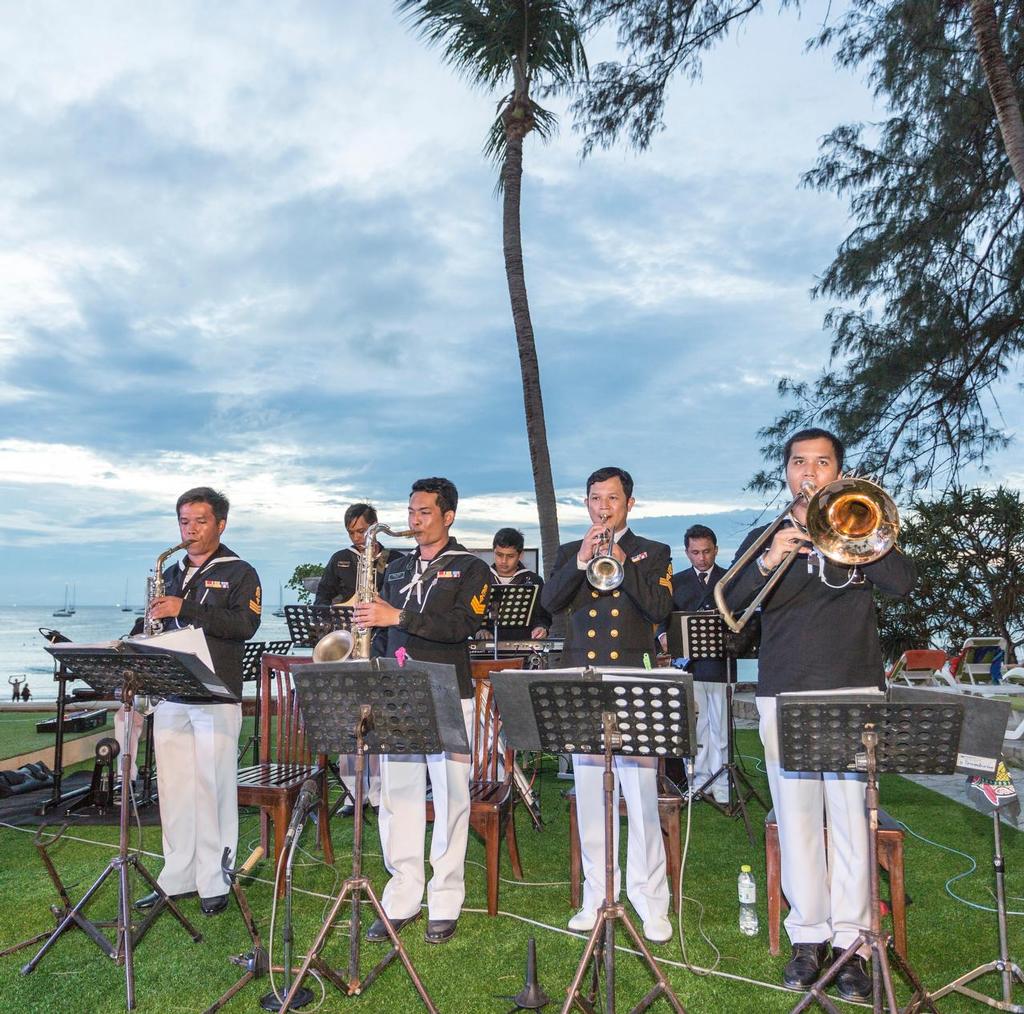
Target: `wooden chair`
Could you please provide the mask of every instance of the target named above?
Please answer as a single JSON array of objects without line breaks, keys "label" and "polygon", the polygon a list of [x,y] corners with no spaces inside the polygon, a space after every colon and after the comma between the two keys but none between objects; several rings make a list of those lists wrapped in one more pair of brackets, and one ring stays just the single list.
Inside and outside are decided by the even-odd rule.
[{"label": "wooden chair", "polygon": [[[908,957],[906,923],[906,899],[904,873],[904,830],[883,810],[879,808],[877,840],[879,866],[886,870],[889,876],[895,950],[905,961]],[[780,953],[780,922],[782,901],[780,848],[777,822],[772,808],[765,819],[766,881],[769,949],[772,956]],[[828,832],[825,828],[826,844]]]},{"label": "wooden chair", "polygon": [[[678,912],[680,905],[680,892],[679,875],[681,859],[681,835],[680,831],[683,800],[677,791],[659,775],[658,811],[666,856],[667,872],[674,910]],[[576,910],[582,904],[581,897],[582,862],[575,788],[571,788],[566,795],[570,803],[570,824],[569,833],[570,863],[570,904]],[[619,818],[627,816],[626,800],[619,798]]]},{"label": "wooden chair", "polygon": [[926,649],[912,649],[904,652],[886,675],[887,683],[901,682],[909,686],[920,685],[935,685],[938,681],[936,674],[947,661],[946,653],[942,650]]},{"label": "wooden chair", "polygon": [[[492,686],[488,677],[489,672],[507,669],[523,669],[523,658],[495,660],[475,660],[471,663],[474,682],[474,710],[470,781],[470,828],[483,838],[485,846],[488,915],[495,916],[498,910],[501,839],[505,839],[514,876],[521,881],[523,877],[513,815],[518,798],[513,779],[515,752],[500,741],[501,721],[495,705]],[[427,800],[427,821],[434,821],[433,801]]]},{"label": "wooden chair", "polygon": [[[321,846],[327,863],[333,863],[334,859],[330,833],[327,791],[327,755],[320,755],[313,762],[306,742],[305,731],[292,678],[293,668],[313,661],[311,657],[263,654],[261,664],[259,691],[260,703],[259,764],[238,769],[238,801],[240,806],[260,806],[261,844],[267,849],[269,824],[273,823],[275,868],[282,861],[284,841],[293,808],[303,782],[310,777],[317,781],[320,795],[318,826]],[[279,885],[279,893],[284,890],[283,878]]]}]

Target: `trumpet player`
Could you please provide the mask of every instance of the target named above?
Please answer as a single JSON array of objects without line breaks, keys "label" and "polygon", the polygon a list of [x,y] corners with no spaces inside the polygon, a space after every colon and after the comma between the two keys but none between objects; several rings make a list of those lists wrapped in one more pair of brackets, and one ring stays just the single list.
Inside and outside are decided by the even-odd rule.
[{"label": "trumpet player", "polygon": [[[628,516],[634,504],[632,477],[619,467],[605,467],[594,472],[587,480],[587,508],[592,524],[583,539],[560,546],[552,574],[543,590],[542,603],[550,613],[568,611],[568,626],[562,659],[565,666],[607,665],[634,666],[654,665],[657,649],[654,631],[672,610],[670,547],[635,535],[628,526]],[[626,799],[628,819],[626,894],[643,922],[643,932],[649,940],[660,942],[671,938],[671,925],[667,917],[670,898],[657,800],[657,759],[617,757],[613,812],[617,813],[619,793]],[[594,926],[598,907],[604,899],[604,870],[603,757],[573,754],[584,882],[582,908],[569,920],[569,929],[588,932]],[[621,567],[621,582],[604,590],[594,587],[588,579],[588,568],[605,566],[610,557]],[[613,853],[617,858],[619,820],[615,820]],[[619,895],[621,876],[616,857],[615,892]]]},{"label": "trumpet player", "polygon": [[[786,482],[795,500],[786,523],[776,532],[766,550],[741,568],[724,596],[731,610],[751,602],[794,549],[799,555],[764,600],[762,611],[757,693],[760,732],[780,840],[782,889],[791,906],[785,924],[793,949],[782,979],[787,986],[804,990],[816,982],[831,947],[838,955],[870,924],[868,851],[864,776],[853,773],[796,773],[781,768],[776,715],[776,695],[783,692],[881,689],[884,676],[872,591],[904,598],[916,582],[914,565],[895,547],[876,561],[862,565],[863,581],[850,581],[851,567],[826,560],[810,543],[806,527],[808,516],[805,482],[818,488],[840,477],[845,448],[836,435],[817,428],[796,432],[786,443],[783,460]],[[842,966],[835,981],[839,994],[846,1000],[865,1002],[871,999],[872,983],[863,955]],[[768,526],[753,530],[740,548],[738,559]],[[824,839],[824,820],[827,813],[828,856]]]},{"label": "trumpet player", "polygon": [[[213,916],[227,908],[229,884],[220,866],[224,848],[237,853],[238,821],[237,794],[237,751],[242,718],[242,703],[170,698],[158,702],[153,717],[164,862],[157,883],[172,898],[199,894],[202,913]],[[209,487],[197,487],[182,494],[175,505],[181,540],[189,543],[186,556],[163,571],[164,592],[148,603],[146,621],[162,621],[165,630],[192,625],[204,631],[216,675],[241,698],[244,644],[258,629],[261,618],[261,586],[256,570],[220,542],[227,523],[229,500]],[[158,896],[153,892],[135,903],[141,909],[152,907]]]},{"label": "trumpet player", "polygon": [[[490,579],[487,565],[449,536],[458,503],[458,491],[450,480],[432,476],[412,483],[407,520],[418,548],[388,565],[382,593],[375,601],[354,606],[358,626],[377,628],[373,653],[391,658],[402,648],[412,660],[450,664],[455,668],[467,731],[471,743],[474,701],[468,640],[479,626],[486,611]],[[396,930],[418,918],[425,887],[428,911],[426,942],[440,944],[454,937],[465,894],[464,875],[470,811],[470,756],[440,753],[435,755],[387,755],[382,757],[379,828],[385,864],[391,876],[382,894],[382,905]],[[433,877],[425,884],[424,856],[426,779],[430,777],[435,813],[430,855]],[[378,919],[368,928],[367,939],[380,942],[389,939],[383,922]]]}]

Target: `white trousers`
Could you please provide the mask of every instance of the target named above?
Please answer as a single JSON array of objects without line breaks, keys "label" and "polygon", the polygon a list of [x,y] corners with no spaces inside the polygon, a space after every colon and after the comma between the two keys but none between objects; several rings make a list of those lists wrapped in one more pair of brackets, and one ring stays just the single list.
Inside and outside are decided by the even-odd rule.
[{"label": "white trousers", "polygon": [[[614,888],[617,901],[621,890],[621,873],[618,860],[619,844],[619,795],[626,799],[628,828],[626,867],[626,895],[643,921],[667,915],[670,897],[667,880],[665,854],[658,811],[657,758],[634,758],[617,756],[613,758],[614,768],[613,818]],[[583,910],[596,911],[605,899],[605,825],[603,784],[604,760],[603,756],[573,754],[577,814],[580,833],[583,880]]]},{"label": "white trousers", "polygon": [[[431,755],[382,755],[380,767],[380,792],[379,831],[385,864],[391,876],[382,894],[382,904],[390,919],[408,918],[419,911],[426,885],[428,916],[432,921],[458,919],[465,896],[464,874],[470,812],[470,759],[468,755],[442,753]],[[432,789],[434,820],[430,854],[432,878],[425,886],[424,852],[426,825],[425,798],[428,774]],[[463,699],[462,706],[468,736],[472,742],[474,699]]]},{"label": "white trousers", "polygon": [[237,789],[237,751],[242,719],[241,704],[189,704],[161,701],[154,712],[154,732],[164,863],[157,882],[168,895],[197,891],[202,899],[227,894],[230,886],[221,869],[223,848],[229,848],[233,857],[237,854],[238,824]]},{"label": "white trousers", "polygon": [[[708,779],[727,762],[728,733],[727,688],[725,683],[695,680],[693,684],[696,712],[696,736],[698,747],[694,764],[695,777],[693,787],[702,788]],[[705,791],[711,793],[718,802],[728,803],[728,778],[722,773]]]},{"label": "white trousers", "polygon": [[[868,836],[865,800],[866,784],[863,776],[855,773],[799,773],[782,770],[780,763],[775,697],[758,697],[759,728],[780,841],[782,890],[791,907],[785,925],[792,944],[829,941],[842,950],[870,923],[870,891],[868,861]],[[829,830],[827,856],[824,841],[824,822],[826,816]]]},{"label": "white trousers", "polygon": [[[363,778],[364,798],[370,805],[375,807],[379,806],[381,781],[380,772],[380,755],[374,754],[367,754]],[[356,787],[355,782],[356,760],[355,755],[338,755],[338,768],[342,783],[352,796],[354,801]]]}]

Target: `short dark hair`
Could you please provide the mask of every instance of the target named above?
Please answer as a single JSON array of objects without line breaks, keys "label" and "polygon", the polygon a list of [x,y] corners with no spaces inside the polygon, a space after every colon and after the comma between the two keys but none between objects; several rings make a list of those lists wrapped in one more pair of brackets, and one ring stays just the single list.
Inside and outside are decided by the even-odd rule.
[{"label": "short dark hair", "polygon": [[344,515],[344,525],[347,530],[356,520],[365,519],[369,525],[377,522],[378,518],[377,512],[371,505],[364,503],[356,503],[349,506]]},{"label": "short dark hair", "polygon": [[416,480],[412,485],[410,495],[417,492],[423,492],[434,493],[437,498],[437,503],[443,513],[450,511],[456,511],[458,502],[458,492],[456,487],[448,478],[438,477],[430,477]]},{"label": "short dark hair", "polygon": [[812,427],[797,432],[790,436],[786,443],[783,458],[784,468],[788,466],[789,459],[791,455],[793,445],[798,442],[820,439],[828,439],[832,444],[837,462],[837,467],[841,471],[844,463],[845,451],[842,441],[834,434],[822,428]]},{"label": "short dark hair", "polygon": [[176,505],[176,515],[180,513],[181,507],[186,504],[197,503],[205,503],[210,506],[217,521],[227,521],[229,506],[229,500],[224,494],[204,486],[189,489],[178,498]]},{"label": "short dark hair", "polygon": [[627,498],[632,496],[634,483],[631,475],[624,469],[613,466],[607,466],[597,470],[590,475],[587,481],[586,490],[588,495],[593,484],[606,481],[610,479],[618,477],[621,481],[623,489]]},{"label": "short dark hair", "polygon": [[701,524],[696,524],[689,527],[684,534],[684,548],[688,548],[689,544],[692,539],[710,539],[716,547],[718,544],[715,532],[710,528]]},{"label": "short dark hair", "polygon": [[500,547],[514,549],[519,553],[523,552],[525,544],[524,536],[522,532],[512,528],[507,527],[499,530],[494,536],[492,543],[492,549]]}]

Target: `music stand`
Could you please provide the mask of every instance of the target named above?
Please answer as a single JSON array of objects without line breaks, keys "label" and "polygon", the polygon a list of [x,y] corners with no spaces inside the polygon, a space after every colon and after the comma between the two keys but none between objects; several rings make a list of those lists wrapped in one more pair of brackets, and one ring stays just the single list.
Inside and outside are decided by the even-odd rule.
[{"label": "music stand", "polygon": [[[346,996],[363,994],[397,956],[430,1014],[438,1013],[366,874],[362,873],[363,781],[366,753],[405,754],[470,753],[454,666],[410,661],[403,666],[394,658],[305,665],[293,675],[306,726],[306,737],[313,752],[353,754],[356,758],[354,832],[351,875],[344,881],[281,1006],[281,1014],[287,1012],[312,966]],[[392,948],[363,978],[360,974],[360,907],[365,893],[392,942]],[[319,956],[345,899],[351,903],[348,964],[344,970],[334,970]]]},{"label": "music stand", "polygon": [[[258,682],[261,670],[261,659],[264,654],[287,655],[293,642],[284,640],[274,641],[250,641],[245,643],[242,663],[243,683]],[[259,764],[259,751],[262,701],[257,687],[255,703],[253,732],[239,751],[239,762],[252,744],[252,766]]]},{"label": "music stand", "polygon": [[292,644],[298,647],[313,648],[322,637],[335,630],[352,630],[353,610],[351,606],[331,605],[293,605],[284,606],[285,618]]},{"label": "music stand", "polygon": [[[750,842],[754,845],[755,839],[746,804],[753,798],[767,811],[768,807],[741,767],[735,763],[735,739],[733,706],[736,677],[736,659],[726,651],[725,624],[718,612],[703,611],[699,612],[675,612],[670,617],[667,630],[669,652],[675,657],[685,657],[692,661],[701,660],[724,661],[726,669],[727,747],[725,762],[699,786],[694,787],[696,798],[702,798],[728,817],[741,816]],[[724,804],[715,799],[711,788],[722,774],[726,776],[729,798]]]},{"label": "music stand", "polygon": [[[160,648],[142,641],[120,641],[111,645],[91,646],[60,644],[46,647],[75,676],[110,697],[121,698],[124,721],[121,761],[122,788],[120,810],[118,853],[73,908],[67,914],[33,958],[20,971],[29,975],[64,933],[76,926],[82,929],[106,955],[125,967],[127,1010],[135,1007],[134,950],[166,906],[196,943],[203,939],[140,861],[138,854],[128,852],[128,805],[130,770],[131,723],[135,696],[207,698],[212,695],[235,701],[233,693],[192,654]],[[96,923],[83,914],[85,908],[111,875],[117,874],[118,910],[115,941],[112,945]],[[137,926],[133,925],[130,868],[160,897]]]},{"label": "music stand", "polygon": [[872,1006],[874,1014],[901,1014],[895,998],[892,964],[914,991],[906,1011],[938,1011],[910,964],[892,946],[892,935],[881,930],[877,837],[879,801],[878,773],[950,774],[955,770],[964,710],[958,702],[894,703],[875,695],[853,693],[840,695],[782,694],[777,698],[779,747],[782,768],[795,772],[834,772],[857,771],[866,773],[866,797],[870,891],[870,928],[860,932],[851,944],[828,966],[790,1013],[798,1014],[816,1003],[830,1014],[840,1014],[837,1007],[824,991],[845,964],[852,960],[863,945],[871,948]]},{"label": "music stand", "polygon": [[491,590],[491,606],[494,647],[492,656],[496,661],[499,657],[499,628],[524,627],[530,630],[530,622],[540,586],[532,585],[495,584]]},{"label": "music stand", "polygon": [[[550,672],[527,684],[533,719],[524,715],[503,673],[492,676],[500,711],[504,696],[511,707],[503,712],[505,733],[514,748],[604,755],[605,871],[605,895],[561,1011],[566,1014],[576,1008],[587,1014],[593,1014],[603,965],[607,1014],[615,1014],[615,936],[617,924],[622,922],[656,983],[632,1011],[643,1011],[662,996],[678,1014],[687,1013],[622,904],[614,900],[614,822],[619,816],[613,812],[614,777],[613,755],[656,757],[684,756],[692,759],[692,682],[688,676],[656,675],[647,670],[621,670],[612,673],[587,670],[552,679]],[[584,996],[582,982],[593,961],[591,995]]]}]

